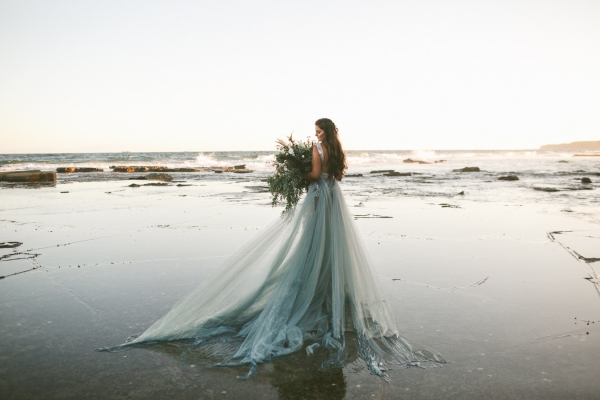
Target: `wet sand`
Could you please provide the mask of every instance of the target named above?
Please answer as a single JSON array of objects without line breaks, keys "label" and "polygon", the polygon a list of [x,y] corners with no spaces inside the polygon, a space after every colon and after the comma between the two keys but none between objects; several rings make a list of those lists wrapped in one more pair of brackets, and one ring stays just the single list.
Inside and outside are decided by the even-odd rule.
[{"label": "wet sand", "polygon": [[410,338],[440,351],[450,363],[440,368],[425,369],[412,368],[389,371],[390,384],[368,373],[358,361],[341,370],[318,371],[321,353],[309,358],[301,352],[262,366],[252,380],[238,383],[234,376],[246,374],[246,368],[204,368],[193,355],[180,360],[176,346],[166,345],[114,354],[93,352],[94,348],[121,343],[129,336],[143,331],[214,270],[220,262],[278,216],[282,210],[270,208],[268,193],[260,193],[264,183],[228,182],[159,187],[128,187],[127,181],[62,184],[35,189],[17,188],[0,190],[0,241],[23,243],[16,248],[0,248],[0,352],[0,398],[152,398],[336,399],[553,398],[595,398],[600,391],[600,364],[596,361],[600,350],[600,226],[560,212],[560,206],[473,202],[468,199],[402,198],[374,199],[354,187],[346,193],[348,202],[394,310],[399,331]]}]

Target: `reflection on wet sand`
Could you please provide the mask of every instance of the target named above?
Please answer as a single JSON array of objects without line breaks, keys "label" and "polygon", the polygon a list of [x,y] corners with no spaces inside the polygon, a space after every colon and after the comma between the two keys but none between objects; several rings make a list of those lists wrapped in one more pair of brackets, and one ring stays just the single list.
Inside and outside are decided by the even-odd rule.
[{"label": "reflection on wet sand", "polygon": [[319,349],[311,356],[307,356],[304,351],[294,353],[285,359],[280,359],[273,362],[273,372],[270,376],[270,382],[273,387],[277,388],[280,398],[288,400],[305,399],[317,399],[340,400],[345,398],[346,394],[346,383],[343,370],[339,368],[324,370],[319,369],[321,364],[326,358],[325,351]]},{"label": "reflection on wet sand", "polygon": [[[598,355],[600,348],[600,318],[597,287],[600,233],[597,225],[562,211],[563,205],[525,205],[500,202],[479,203],[460,199],[461,209],[442,208],[443,199],[379,198],[360,191],[348,195],[349,203],[361,206],[359,214],[392,218],[360,218],[356,220],[393,310],[400,333],[439,350],[451,362],[442,368],[389,370],[390,384],[352,363],[343,369],[320,371],[325,352],[322,348],[309,358],[304,351],[261,365],[252,380],[238,383],[235,376],[247,374],[248,367],[208,368],[199,348],[181,357],[186,347],[169,344],[115,354],[93,352],[94,348],[121,343],[129,336],[144,331],[260,230],[281,213],[268,205],[268,193],[246,192],[248,183],[223,183],[179,188],[169,187],[123,188],[123,182],[70,183],[68,196],[52,186],[33,191],[18,188],[1,191],[0,240],[24,244],[0,249],[0,276],[30,270],[0,281],[0,399],[94,398],[185,399],[239,398],[254,399],[343,398],[347,399],[536,398],[595,398],[600,391]],[[242,204],[222,200],[238,196],[248,200]]]},{"label": "reflection on wet sand", "polygon": [[[311,356],[307,355],[305,349],[261,365],[258,371],[249,382],[238,382],[235,378],[236,374],[244,375],[248,367],[233,367],[213,365],[217,360],[207,359],[203,347],[198,347],[189,352],[192,343],[188,341],[182,341],[150,345],[143,349],[166,356],[174,360],[183,368],[190,366],[200,368],[208,368],[221,371],[220,375],[225,379],[229,379],[232,385],[247,385],[249,390],[252,390],[252,382],[268,382],[272,387],[276,388],[280,399],[316,399],[339,400],[346,398],[346,383],[343,369],[338,368],[323,370],[320,365],[326,360],[326,351],[318,348]],[[352,355],[348,361],[356,360],[356,346],[348,351]]]}]

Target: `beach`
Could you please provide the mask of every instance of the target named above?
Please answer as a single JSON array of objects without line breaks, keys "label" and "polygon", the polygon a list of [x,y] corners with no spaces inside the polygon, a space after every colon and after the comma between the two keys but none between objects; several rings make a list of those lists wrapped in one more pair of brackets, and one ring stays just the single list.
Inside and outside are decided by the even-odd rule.
[{"label": "beach", "polygon": [[[162,398],[328,399],[593,398],[600,392],[598,356],[600,349],[600,205],[597,191],[600,172],[600,160],[576,158],[569,154],[519,154],[511,159],[506,152],[497,155],[370,153],[368,162],[360,163],[362,152],[351,153],[350,175],[340,184],[394,312],[398,330],[408,338],[439,351],[449,363],[437,368],[389,369],[389,383],[368,373],[359,360],[340,370],[319,371],[321,352],[310,358],[302,351],[261,366],[250,382],[236,382],[235,375],[246,375],[247,368],[206,368],[193,353],[182,358],[176,345],[164,345],[111,354],[94,352],[96,348],[123,343],[129,336],[142,332],[212,273],[230,255],[280,216],[282,207],[272,207],[263,180],[268,174],[269,153],[253,155],[254,165],[242,156],[175,162],[179,166],[247,164],[248,174],[201,172],[174,173],[164,186],[143,186],[158,181],[129,179],[147,174],[108,172],[108,164],[135,165],[159,164],[157,160],[77,161],[77,165],[107,168],[101,174],[63,174],[52,184],[3,184],[0,189],[0,241],[16,245],[0,249],[0,339],[0,396],[4,399],[37,398]],[[16,165],[3,163],[2,170],[40,168],[41,161]],[[412,175],[386,176],[371,170],[391,170]],[[482,167],[480,173],[453,171],[474,166]],[[516,183],[497,179],[511,174],[520,176]],[[407,158],[424,160],[430,164],[404,163]],[[68,166],[63,159],[42,166]],[[591,177],[592,184],[581,185],[581,177]]]}]

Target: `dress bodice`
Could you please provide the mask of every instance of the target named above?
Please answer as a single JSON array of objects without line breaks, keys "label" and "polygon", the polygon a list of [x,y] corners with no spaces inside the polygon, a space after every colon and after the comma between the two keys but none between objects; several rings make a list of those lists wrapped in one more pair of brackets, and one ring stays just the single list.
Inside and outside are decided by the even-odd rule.
[{"label": "dress bodice", "polygon": [[[316,145],[321,161],[321,165],[323,165],[324,160],[324,156],[323,149],[321,143],[317,142]],[[322,172],[321,175],[321,177],[325,179],[329,178],[329,174],[324,172]]]}]

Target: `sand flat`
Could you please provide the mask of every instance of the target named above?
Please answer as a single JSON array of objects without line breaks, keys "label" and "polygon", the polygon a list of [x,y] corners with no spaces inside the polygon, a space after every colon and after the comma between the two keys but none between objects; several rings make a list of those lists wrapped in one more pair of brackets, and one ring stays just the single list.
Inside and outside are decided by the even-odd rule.
[{"label": "sand flat", "polygon": [[[248,190],[248,182],[225,182],[183,187],[128,187],[124,181],[64,184],[36,189],[15,188],[0,191],[0,229],[2,240],[23,242],[15,251],[36,254],[31,259],[1,261],[0,317],[3,345],[0,360],[0,397],[5,398],[292,398],[296,397],[357,398],[590,398],[600,391],[600,367],[596,360],[600,345],[600,296],[590,275],[590,264],[576,258],[547,234],[554,231],[597,232],[599,226],[560,212],[559,207],[472,202],[467,198],[452,200],[457,207],[442,207],[436,198],[364,198],[356,188],[346,197],[353,214],[384,216],[392,218],[357,218],[357,223],[393,307],[399,330],[410,338],[440,351],[450,363],[441,368],[391,370],[389,384],[367,373],[358,361],[338,371],[318,372],[319,360],[300,353],[266,364],[250,382],[238,383],[234,376],[246,373],[244,368],[204,368],[192,357],[179,360],[177,348],[167,345],[115,354],[95,353],[93,348],[121,343],[129,336],[141,332],[218,267],[220,262],[280,215],[281,209],[270,208],[268,194]],[[592,237],[580,240],[573,234],[568,237],[570,248],[594,249]],[[2,249],[0,256],[12,253],[13,249]],[[15,275],[29,266],[35,270]]]}]

